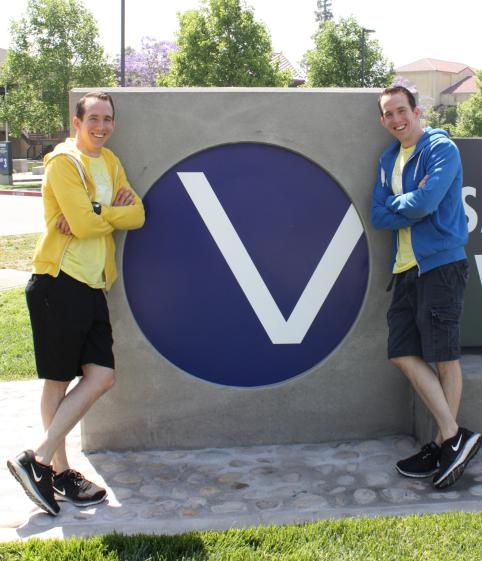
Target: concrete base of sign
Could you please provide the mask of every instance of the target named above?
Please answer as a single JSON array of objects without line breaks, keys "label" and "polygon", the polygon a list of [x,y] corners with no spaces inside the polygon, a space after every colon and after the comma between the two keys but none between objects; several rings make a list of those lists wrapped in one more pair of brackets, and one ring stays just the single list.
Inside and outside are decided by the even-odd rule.
[{"label": "concrete base of sign", "polygon": [[[459,425],[478,432],[482,431],[482,373],[480,369],[481,359],[481,355],[464,354],[461,360],[464,386],[458,419]],[[418,398],[414,398],[414,434],[420,442],[424,443],[432,440],[435,436],[437,431],[437,427],[427,409]]]},{"label": "concrete base of sign", "polygon": [[[267,387],[245,389],[215,385],[196,378],[176,368],[155,350],[138,327],[127,302],[122,274],[108,297],[115,340],[117,385],[95,405],[83,421],[82,442],[85,449],[193,448],[250,445],[266,443],[298,443],[374,437],[413,432],[414,421],[412,393],[405,379],[386,359],[386,312],[391,295],[385,290],[389,280],[389,233],[374,232],[370,225],[370,198],[379,154],[391,139],[378,123],[377,90],[209,89],[111,89],[116,106],[117,127],[111,145],[125,165],[130,181],[141,196],[169,169],[184,158],[206,148],[228,143],[257,142],[278,145],[303,155],[317,164],[334,177],[351,199],[361,218],[367,235],[370,258],[370,272],[366,297],[358,318],[346,337],[330,356],[306,373],[288,381]],[[118,255],[120,261],[126,234],[117,235]],[[72,106],[86,90],[75,90],[71,96]],[[156,220],[155,210],[149,209],[147,220]],[[149,270],[142,270],[138,275],[149,275]]]}]

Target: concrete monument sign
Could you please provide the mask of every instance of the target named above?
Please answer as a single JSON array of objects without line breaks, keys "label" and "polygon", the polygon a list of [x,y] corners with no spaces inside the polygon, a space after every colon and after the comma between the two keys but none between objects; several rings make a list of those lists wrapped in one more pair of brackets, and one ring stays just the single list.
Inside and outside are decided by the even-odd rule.
[{"label": "concrete monument sign", "polygon": [[[146,203],[146,227],[117,237],[120,279],[109,295],[114,333],[118,385],[91,410],[83,425],[84,448],[186,448],[268,443],[308,442],[412,432],[411,392],[402,376],[386,360],[386,323],[389,237],[372,231],[369,221],[370,199],[378,155],[389,139],[378,123],[377,90],[349,90],[235,89],[113,89],[118,119],[112,146],[125,164],[129,178]],[[72,104],[86,91],[74,90]]]}]

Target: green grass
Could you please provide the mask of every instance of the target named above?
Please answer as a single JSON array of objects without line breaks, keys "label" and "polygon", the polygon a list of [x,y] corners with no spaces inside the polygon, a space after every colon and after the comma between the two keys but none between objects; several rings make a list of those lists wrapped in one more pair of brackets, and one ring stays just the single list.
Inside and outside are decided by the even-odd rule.
[{"label": "green grass", "polygon": [[15,269],[19,270],[30,271],[32,267],[31,260],[36,243],[41,234],[36,233],[32,234],[0,236],[0,269]]},{"label": "green grass", "polygon": [[13,189],[34,188],[40,188],[41,186],[41,181],[37,181],[39,182],[33,182],[15,183],[14,185],[6,184],[1,184],[0,182],[0,189]]},{"label": "green grass", "polygon": [[5,561],[218,561],[480,561],[482,557],[482,514],[450,513],[452,514],[378,518],[373,519],[357,518],[324,521],[303,525],[235,530],[223,532],[195,532],[174,536],[152,536],[140,535],[128,537],[118,534],[92,538],[42,541],[34,538],[26,542],[13,542],[0,544],[0,560]]},{"label": "green grass", "polygon": [[[36,378],[36,373],[30,323],[23,289],[14,289],[0,292],[0,381],[23,380]],[[0,554],[0,561],[3,560]]]}]

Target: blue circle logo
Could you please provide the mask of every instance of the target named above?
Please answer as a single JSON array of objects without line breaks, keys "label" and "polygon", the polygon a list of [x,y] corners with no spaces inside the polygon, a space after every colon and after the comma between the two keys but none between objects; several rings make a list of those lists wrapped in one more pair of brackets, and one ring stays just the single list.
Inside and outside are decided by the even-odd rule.
[{"label": "blue circle logo", "polygon": [[192,155],[174,166],[154,184],[144,198],[147,219],[144,228],[127,234],[123,259],[123,273],[127,296],[133,314],[144,335],[163,356],[185,372],[207,381],[228,386],[249,387],[264,386],[288,380],[309,370],[330,354],[344,339],[358,316],[367,287],[369,266],[367,240],[359,217],[350,200],[334,179],[316,164],[300,155],[279,146],[254,143],[240,143],[214,147]]}]

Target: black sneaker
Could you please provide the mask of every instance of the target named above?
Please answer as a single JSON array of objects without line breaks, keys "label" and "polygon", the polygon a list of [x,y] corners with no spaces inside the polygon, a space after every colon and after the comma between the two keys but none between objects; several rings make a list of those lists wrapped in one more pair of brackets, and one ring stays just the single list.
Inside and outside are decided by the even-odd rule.
[{"label": "black sneaker", "polygon": [[107,491],[88,480],[80,473],[71,469],[69,469],[59,474],[54,476],[54,480],[53,484],[56,501],[68,501],[79,507],[95,505],[105,500],[107,496]]},{"label": "black sneaker", "polygon": [[422,447],[421,451],[411,457],[401,460],[396,464],[396,468],[399,473],[404,476],[414,478],[424,478],[432,476],[438,472],[438,464],[441,452],[441,448],[433,441]]},{"label": "black sneaker", "polygon": [[35,504],[48,513],[52,515],[57,515],[60,509],[54,497],[53,484],[53,471],[51,466],[46,466],[36,461],[33,450],[26,450],[13,459],[7,461],[7,466],[12,474],[22,486],[27,495]]},{"label": "black sneaker", "polygon": [[440,469],[438,474],[433,480],[435,487],[439,489],[443,489],[452,485],[462,476],[465,468],[469,462],[476,454],[480,448],[481,444],[481,434],[472,432],[464,428],[460,427],[455,436],[443,442],[441,449]]}]

